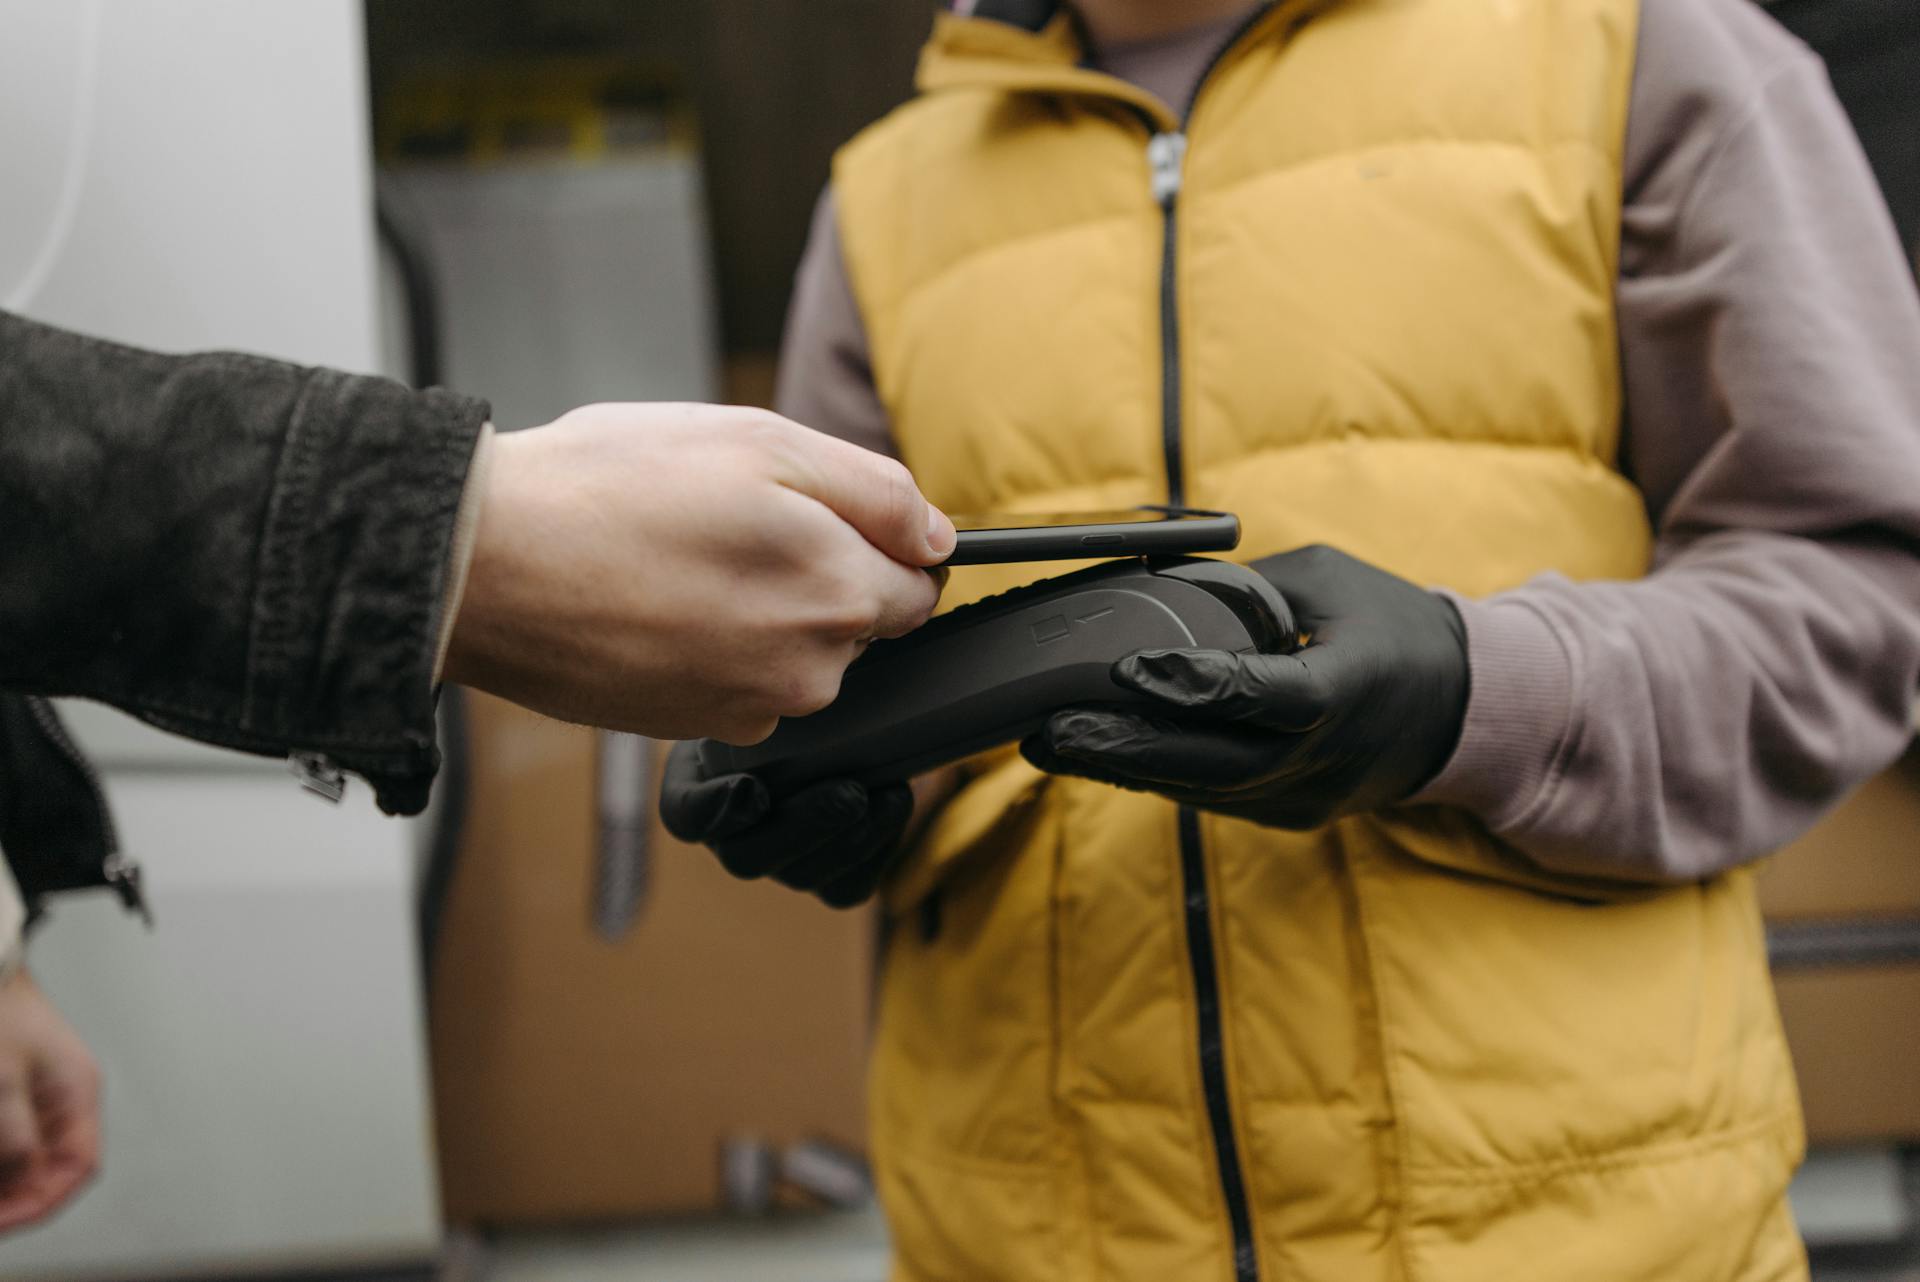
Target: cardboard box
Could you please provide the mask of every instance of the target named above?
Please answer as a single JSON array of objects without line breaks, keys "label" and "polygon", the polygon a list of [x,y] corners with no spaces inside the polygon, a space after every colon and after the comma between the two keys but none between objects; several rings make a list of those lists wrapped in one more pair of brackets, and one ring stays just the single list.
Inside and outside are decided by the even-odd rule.
[{"label": "cardboard box", "polygon": [[[1775,977],[1781,1013],[1800,1082],[1810,1141],[1817,1144],[1920,1139],[1920,963],[1838,964],[1809,967],[1777,964]],[[1920,749],[1868,784],[1797,842],[1763,866],[1758,881],[1762,909],[1776,932],[1847,923],[1891,924],[1920,920]]]},{"label": "cardboard box", "polygon": [[1869,782],[1831,814],[1762,867],[1757,881],[1762,909],[1770,920],[1786,922],[1804,919],[1920,915],[1920,748],[1916,748],[1894,767]]},{"label": "cardboard box", "polygon": [[732,1136],[752,1136],[783,1144],[818,1136],[856,1149],[864,1143],[864,1078],[875,951],[874,922],[868,913],[836,913],[776,885],[737,883],[706,851],[681,845],[653,826],[651,882],[638,922],[623,940],[608,944],[591,929],[590,903],[596,841],[595,735],[475,694],[473,805],[463,854],[449,894],[432,982],[432,1051],[444,1201],[450,1221],[471,1224],[550,1223],[709,1211],[721,1207],[720,1148]]},{"label": "cardboard box", "polygon": [[1837,967],[1780,972],[1776,977],[1776,989],[1800,1085],[1810,1141],[1829,1144],[1887,1140],[1920,1141],[1920,965],[1863,967]]}]

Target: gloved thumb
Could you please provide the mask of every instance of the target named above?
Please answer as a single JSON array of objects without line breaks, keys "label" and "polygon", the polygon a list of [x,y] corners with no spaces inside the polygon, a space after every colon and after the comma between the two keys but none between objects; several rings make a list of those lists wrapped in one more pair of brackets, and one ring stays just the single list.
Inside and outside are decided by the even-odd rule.
[{"label": "gloved thumb", "polygon": [[676,839],[692,843],[709,843],[728,839],[758,824],[771,810],[772,796],[762,782],[749,773],[708,776],[701,761],[697,742],[681,742],[671,750],[664,770],[659,812],[663,825]]},{"label": "gloved thumb", "polygon": [[1110,674],[1119,686],[1161,703],[1191,719],[1240,724],[1293,735],[1317,728],[1331,716],[1338,705],[1344,659],[1338,647],[1321,643],[1289,655],[1242,655],[1224,651],[1183,649],[1141,652],[1117,661]]}]

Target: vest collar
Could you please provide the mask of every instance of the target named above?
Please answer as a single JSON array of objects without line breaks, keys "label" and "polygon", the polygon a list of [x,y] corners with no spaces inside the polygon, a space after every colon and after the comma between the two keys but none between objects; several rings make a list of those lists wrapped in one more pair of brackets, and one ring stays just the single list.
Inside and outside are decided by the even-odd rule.
[{"label": "vest collar", "polygon": [[[1001,91],[1093,96],[1123,103],[1152,118],[1160,129],[1179,130],[1181,123],[1159,99],[1122,80],[1085,67],[1086,50],[1078,24],[1067,7],[1056,0],[960,0],[953,9],[937,13],[934,31],[920,58],[915,84],[923,94],[951,89],[996,89]],[[1286,25],[1291,27],[1329,6],[1336,0],[1274,0],[1235,45],[1243,44]]]}]

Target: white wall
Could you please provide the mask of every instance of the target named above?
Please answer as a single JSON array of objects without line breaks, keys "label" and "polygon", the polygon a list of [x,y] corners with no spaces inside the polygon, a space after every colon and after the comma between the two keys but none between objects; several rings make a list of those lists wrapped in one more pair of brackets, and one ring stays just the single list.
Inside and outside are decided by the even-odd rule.
[{"label": "white wall", "polygon": [[[438,1229],[408,861],[411,827],[374,816],[362,786],[350,807],[334,811],[300,792],[277,764],[189,748],[96,709],[78,729],[106,762],[128,854],[145,865],[160,928],[151,936],[100,897],[60,907],[31,954],[42,981],[99,1053],[108,1071],[106,1174],[73,1211],[47,1230],[0,1241],[0,1280],[127,1276],[421,1257],[434,1250]],[[371,370],[379,356],[360,0],[0,0],[0,304],[57,324],[160,349],[241,348],[313,363]]]},{"label": "white wall", "polygon": [[[361,7],[347,0],[0,0],[0,150],[7,180],[0,184],[0,305],[125,341],[177,349],[237,347],[292,359],[370,371],[377,360],[373,297],[374,262]],[[81,175],[70,229],[49,228],[65,178],[77,161]],[[58,247],[29,297],[21,297],[24,275],[52,231]]]}]

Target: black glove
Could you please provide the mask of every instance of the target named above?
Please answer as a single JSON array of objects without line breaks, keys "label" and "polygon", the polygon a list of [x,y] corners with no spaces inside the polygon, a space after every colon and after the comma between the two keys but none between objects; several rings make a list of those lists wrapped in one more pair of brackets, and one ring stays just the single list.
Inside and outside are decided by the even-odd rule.
[{"label": "black glove", "polygon": [[904,783],[869,788],[849,779],[822,781],[778,800],[756,776],[744,773],[709,775],[703,767],[695,744],[678,743],[671,752],[664,773],[659,812],[666,829],[679,839],[709,845],[729,873],[744,879],[767,877],[819,897],[832,907],[852,907],[872,897],[898,850],[913,809],[912,790]]},{"label": "black glove", "polygon": [[1245,655],[1203,650],[1154,650],[1123,658],[1112,669],[1115,682],[1160,704],[1152,711],[1091,708],[1062,710],[1022,744],[1023,754],[1040,769],[1157,793],[1188,805],[1290,830],[1316,827],[1342,815],[1373,811],[1405,800],[1440,771],[1459,740],[1470,682],[1464,625],[1448,601],[1329,547],[1311,547],[1253,563],[1290,604],[1307,644],[1291,655]]}]

